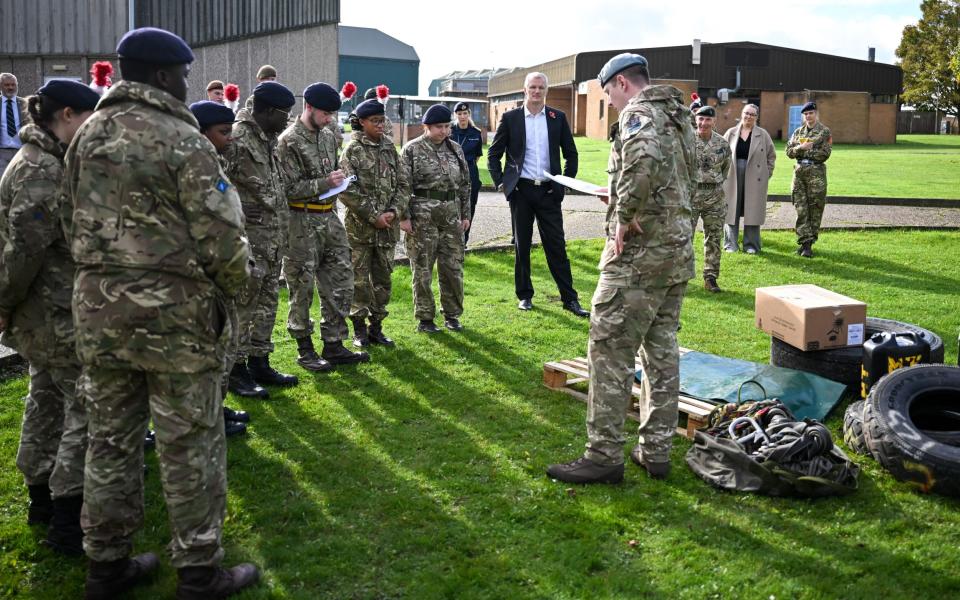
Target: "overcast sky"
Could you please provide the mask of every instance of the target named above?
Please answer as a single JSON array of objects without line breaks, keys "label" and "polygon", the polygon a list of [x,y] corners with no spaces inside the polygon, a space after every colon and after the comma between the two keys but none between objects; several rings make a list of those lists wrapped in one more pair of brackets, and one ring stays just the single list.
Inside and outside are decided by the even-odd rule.
[{"label": "overcast sky", "polygon": [[341,25],[376,28],[414,47],[420,58],[420,93],[425,95],[429,81],[451,71],[497,67],[524,67],[585,51],[689,44],[696,37],[707,43],[750,41],[864,59],[869,47],[876,47],[878,62],[893,63],[904,25],[915,23],[920,17],[920,0],[907,1],[877,0],[800,0],[743,2],[738,0],[707,2],[615,0],[554,0],[547,2],[488,0],[444,1],[412,0],[344,0],[341,4]]}]

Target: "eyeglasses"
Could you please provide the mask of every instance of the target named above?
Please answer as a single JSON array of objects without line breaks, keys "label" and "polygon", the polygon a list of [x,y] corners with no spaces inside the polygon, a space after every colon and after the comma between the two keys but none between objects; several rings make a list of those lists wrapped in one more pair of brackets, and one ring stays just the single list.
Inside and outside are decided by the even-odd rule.
[{"label": "eyeglasses", "polygon": [[282,114],[287,118],[289,117],[290,112],[289,108],[288,110],[284,110],[279,108],[274,107],[270,107],[271,109]]},{"label": "eyeglasses", "polygon": [[380,126],[385,125],[385,119],[383,118],[370,118],[365,120],[369,121],[368,122],[375,126]]},{"label": "eyeglasses", "polygon": [[755,118],[759,115],[756,113],[743,113],[743,116],[746,117],[751,117]]}]

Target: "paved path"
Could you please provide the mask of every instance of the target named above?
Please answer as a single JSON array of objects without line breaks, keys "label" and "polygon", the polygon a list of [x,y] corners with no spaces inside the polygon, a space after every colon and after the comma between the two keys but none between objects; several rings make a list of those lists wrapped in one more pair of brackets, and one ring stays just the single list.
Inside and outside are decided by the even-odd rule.
[{"label": "paved path", "polygon": [[[928,208],[844,205],[827,205],[824,216],[823,228],[848,227],[960,227],[960,201],[957,208]],[[481,192],[479,199],[469,246],[475,248],[508,245],[511,239],[509,206],[501,194],[490,192]],[[594,197],[570,195],[563,202],[566,239],[591,239],[603,236],[606,207]],[[768,204],[766,224],[763,229],[793,229],[796,218],[796,212],[791,203],[774,202]],[[539,235],[535,230],[534,241],[539,243]]]}]

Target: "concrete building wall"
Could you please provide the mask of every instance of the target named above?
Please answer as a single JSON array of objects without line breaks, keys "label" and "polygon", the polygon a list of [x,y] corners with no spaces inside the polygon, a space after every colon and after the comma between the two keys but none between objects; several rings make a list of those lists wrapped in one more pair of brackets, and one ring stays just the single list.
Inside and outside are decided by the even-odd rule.
[{"label": "concrete building wall", "polygon": [[215,78],[228,83],[236,83],[240,88],[241,103],[251,93],[256,84],[256,73],[261,65],[272,64],[278,71],[278,82],[288,87],[298,98],[297,111],[303,107],[299,99],[305,86],[317,81],[325,81],[339,88],[337,27],[335,23],[202,47],[194,50],[196,59],[191,71],[188,102],[206,99],[206,84]]}]

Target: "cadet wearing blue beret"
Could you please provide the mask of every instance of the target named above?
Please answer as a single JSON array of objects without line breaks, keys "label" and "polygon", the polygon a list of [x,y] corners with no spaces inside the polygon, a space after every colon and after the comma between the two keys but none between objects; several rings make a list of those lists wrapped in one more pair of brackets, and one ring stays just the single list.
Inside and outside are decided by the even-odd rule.
[{"label": "cadet wearing blue beret", "polygon": [[816,111],[817,107],[816,103],[812,101],[808,101],[803,105],[801,109],[801,113],[805,113],[811,111]]},{"label": "cadet wearing blue beret", "polygon": [[425,125],[429,125],[445,123],[450,123],[452,119],[452,112],[447,106],[440,104],[436,104],[429,107],[422,117],[422,123]]},{"label": "cadet wearing blue beret", "polygon": [[276,82],[269,81],[259,83],[254,90],[253,94],[255,102],[260,101],[268,106],[284,110],[289,110],[295,103],[295,98],[291,91],[285,86]]},{"label": "cadet wearing blue beret", "polygon": [[196,118],[199,124],[201,133],[213,125],[222,124],[231,124],[235,121],[235,116],[232,110],[225,106],[216,102],[210,101],[202,101],[191,104],[189,108]]},{"label": "cadet wearing blue beret", "polygon": [[356,116],[363,119],[378,115],[382,115],[385,114],[385,106],[375,99],[370,99],[359,104],[354,112]]},{"label": "cadet wearing blue beret", "polygon": [[646,78],[649,78],[648,69],[648,62],[642,55],[630,53],[623,53],[614,57],[607,62],[601,70],[598,76],[601,87],[605,86],[611,79],[621,72],[632,67],[638,67],[642,69]]},{"label": "cadet wearing blue beret", "polygon": [[342,104],[338,91],[328,84],[322,82],[318,82],[310,85],[304,90],[303,95],[305,102],[311,106],[318,109],[329,112],[333,112],[340,109]]},{"label": "cadet wearing blue beret", "polygon": [[64,107],[69,107],[79,112],[93,111],[100,99],[100,95],[86,85],[72,80],[62,79],[52,79],[37,91],[37,95],[48,97]]},{"label": "cadet wearing blue beret", "polygon": [[145,27],[128,31],[121,39],[117,47],[117,53],[120,59],[132,60],[155,65],[170,65],[191,64],[195,59],[194,54],[185,41],[175,34],[165,30],[151,27]]}]

